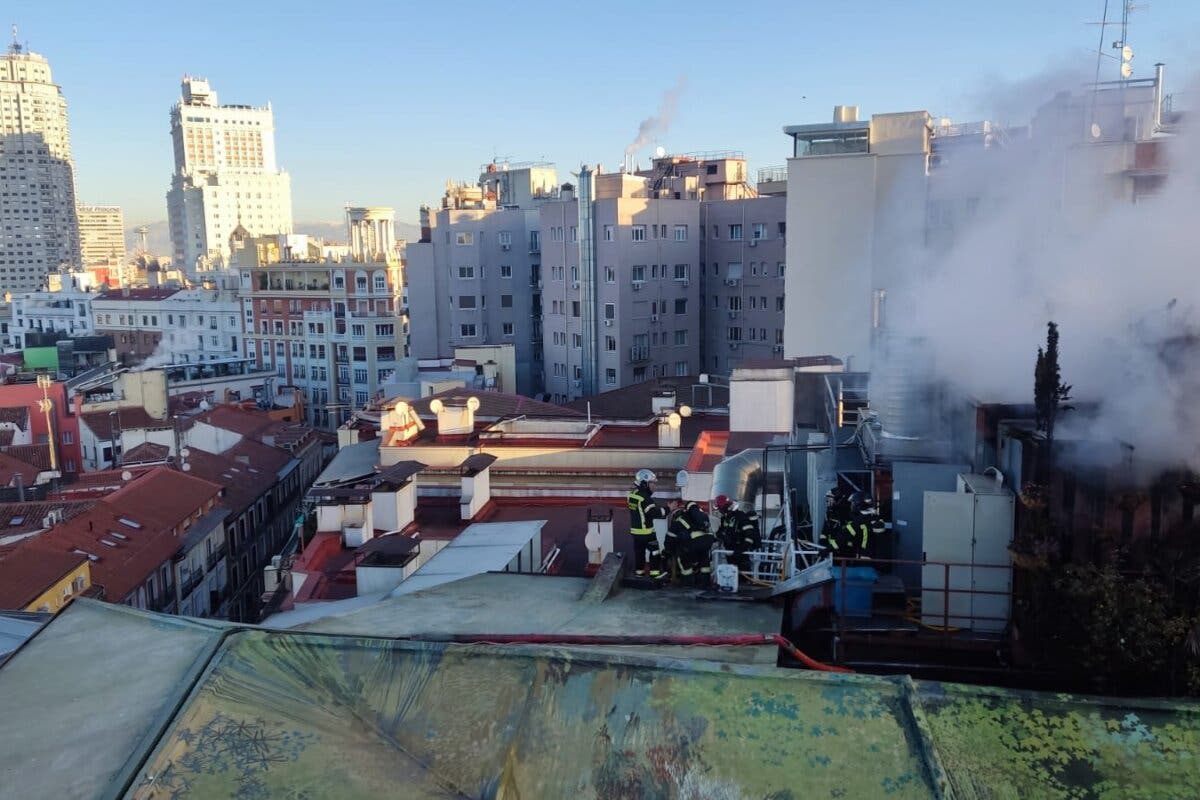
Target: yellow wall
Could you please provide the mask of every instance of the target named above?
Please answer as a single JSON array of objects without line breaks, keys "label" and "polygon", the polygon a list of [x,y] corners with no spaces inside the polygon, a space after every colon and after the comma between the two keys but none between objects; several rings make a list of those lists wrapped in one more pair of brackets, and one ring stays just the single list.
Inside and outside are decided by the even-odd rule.
[{"label": "yellow wall", "polygon": [[[91,586],[90,567],[89,562],[85,560],[76,569],[65,575],[55,584],[25,607],[25,611],[40,611],[44,605],[50,612],[58,612],[74,594],[73,584],[76,578],[81,576],[84,580],[83,591]],[[64,597],[64,591],[67,587],[71,589],[72,594]]]}]

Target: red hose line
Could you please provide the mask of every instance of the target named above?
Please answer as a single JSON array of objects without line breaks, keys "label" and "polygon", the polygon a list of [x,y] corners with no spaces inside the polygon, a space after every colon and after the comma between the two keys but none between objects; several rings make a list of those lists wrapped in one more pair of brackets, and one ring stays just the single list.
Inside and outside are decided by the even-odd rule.
[{"label": "red hose line", "polygon": [[780,634],[700,635],[594,635],[550,634],[453,634],[444,636],[438,635],[413,636],[407,638],[468,644],[534,644],[557,645],[600,645],[617,646],[640,645],[713,646],[760,646],[773,644],[783,649],[809,669],[826,672],[853,673],[853,669],[824,663],[809,656]]}]

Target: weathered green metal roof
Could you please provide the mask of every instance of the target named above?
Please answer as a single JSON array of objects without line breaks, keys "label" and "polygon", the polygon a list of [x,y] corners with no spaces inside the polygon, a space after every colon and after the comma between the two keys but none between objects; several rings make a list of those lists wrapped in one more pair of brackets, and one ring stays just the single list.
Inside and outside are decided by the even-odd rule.
[{"label": "weathered green metal roof", "polygon": [[[190,627],[164,624],[160,617],[92,603],[75,603],[0,670],[0,719],[46,751],[61,746],[53,762],[31,762],[0,746],[0,796],[176,798],[221,797],[756,798],[1055,798],[1192,797],[1200,795],[1200,712],[1197,705],[1135,700],[1109,701],[867,676],[804,672],[763,666],[541,647],[470,646],[240,627],[220,629],[214,651],[208,628],[178,661],[194,658],[193,669],[163,668],[161,659]],[[68,720],[43,690],[44,714],[24,697],[35,674],[59,690],[63,669],[79,680],[63,700],[88,703]],[[146,734],[122,737],[118,753],[101,745],[132,714]],[[96,717],[85,737],[58,739],[84,710]],[[110,637],[119,623],[127,659],[97,646]],[[174,681],[174,696],[161,693],[163,679]],[[155,658],[134,658],[154,642]],[[131,688],[150,686],[143,700]],[[103,757],[86,752],[93,741]]]}]

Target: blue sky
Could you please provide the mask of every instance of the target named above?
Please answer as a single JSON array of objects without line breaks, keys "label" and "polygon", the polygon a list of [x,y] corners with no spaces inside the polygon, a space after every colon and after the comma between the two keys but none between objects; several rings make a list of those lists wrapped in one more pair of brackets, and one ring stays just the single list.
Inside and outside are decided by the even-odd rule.
[{"label": "blue sky", "polygon": [[[172,167],[168,114],[184,72],[208,77],[224,103],[274,104],[279,162],[291,173],[297,221],[337,221],[344,203],[394,205],[398,220],[416,222],[419,203],[438,201],[446,178],[469,179],[494,155],[556,161],[562,178],[582,161],[617,165],[640,120],[655,112],[663,93],[683,75],[687,81],[672,127],[657,141],[671,151],[741,149],[754,168],[784,163],[788,148],[782,125],[826,120],[835,103],[858,104],[865,113],[923,108],[958,120],[990,116],[997,104],[1012,112],[1013,86],[1025,87],[1023,101],[1050,86],[1044,75],[1094,70],[1097,28],[1084,23],[1101,18],[1103,0],[1060,0],[860,2],[573,2],[452,3],[177,0],[162,2],[11,0],[4,6],[30,48],[48,57],[68,100],[80,199],[122,205],[129,224],[165,219],[165,195]],[[1133,14],[1130,36],[1137,76],[1150,76],[1154,61],[1165,60],[1176,88],[1196,70],[1200,7],[1196,0],[1157,0]]]}]

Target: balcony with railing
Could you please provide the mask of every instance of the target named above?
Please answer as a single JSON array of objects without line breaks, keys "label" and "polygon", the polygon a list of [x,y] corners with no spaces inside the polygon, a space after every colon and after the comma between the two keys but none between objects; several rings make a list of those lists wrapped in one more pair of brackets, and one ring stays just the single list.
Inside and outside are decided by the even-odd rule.
[{"label": "balcony with railing", "polygon": [[227,552],[227,545],[223,543],[208,555],[206,562],[206,568],[209,572],[214,569],[220,561],[224,559]]},{"label": "balcony with railing", "polygon": [[189,574],[180,584],[180,598],[187,598],[204,580],[206,573],[201,571],[196,571]]},{"label": "balcony with railing", "polygon": [[643,345],[635,345],[630,348],[630,362],[639,362],[649,360],[649,346]]}]

